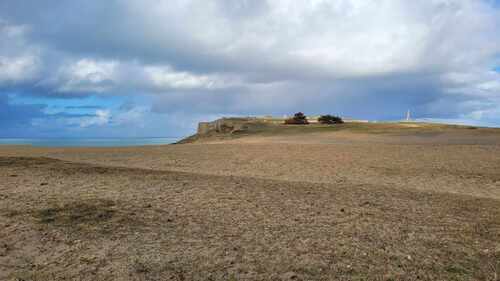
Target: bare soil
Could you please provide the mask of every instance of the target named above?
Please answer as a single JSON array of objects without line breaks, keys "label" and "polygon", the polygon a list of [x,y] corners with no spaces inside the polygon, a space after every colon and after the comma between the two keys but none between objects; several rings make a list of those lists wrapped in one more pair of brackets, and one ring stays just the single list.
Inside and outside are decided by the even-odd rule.
[{"label": "bare soil", "polygon": [[196,144],[125,148],[42,148],[6,146],[0,148],[0,280],[500,280],[500,139],[494,131],[465,130],[394,132],[364,131],[310,132],[306,134],[260,134],[223,140],[215,139]]}]

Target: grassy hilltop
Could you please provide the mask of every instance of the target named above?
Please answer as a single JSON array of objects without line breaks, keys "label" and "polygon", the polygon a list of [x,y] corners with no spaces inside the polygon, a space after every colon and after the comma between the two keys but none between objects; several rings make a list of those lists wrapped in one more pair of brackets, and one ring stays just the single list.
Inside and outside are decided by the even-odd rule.
[{"label": "grassy hilltop", "polygon": [[214,129],[203,132],[198,131],[196,134],[182,140],[178,143],[189,143],[204,142],[239,139],[246,137],[288,137],[292,139],[298,136],[302,136],[311,135],[321,137],[323,132],[325,137],[326,135],[335,136],[335,133],[344,133],[363,134],[387,136],[436,136],[442,134],[468,135],[483,136],[500,134],[500,129],[470,126],[431,123],[415,122],[349,122],[341,124],[330,125],[326,124],[313,123],[306,125],[285,125],[284,123],[274,120],[271,122],[261,120],[257,118],[224,118],[212,122],[222,121],[223,130]]}]

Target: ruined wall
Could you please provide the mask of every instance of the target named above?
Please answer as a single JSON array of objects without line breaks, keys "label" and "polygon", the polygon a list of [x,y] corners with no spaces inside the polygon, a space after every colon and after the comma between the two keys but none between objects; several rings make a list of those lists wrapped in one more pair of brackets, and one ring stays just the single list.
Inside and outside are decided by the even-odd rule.
[{"label": "ruined wall", "polygon": [[202,135],[206,135],[212,133],[232,133],[236,131],[244,130],[249,123],[256,122],[258,118],[249,117],[247,118],[223,118],[210,122],[199,122],[198,127],[197,134]]},{"label": "ruined wall", "polygon": [[207,134],[211,131],[213,131],[215,127],[214,126],[213,122],[200,122],[198,125],[197,134],[203,135]]}]

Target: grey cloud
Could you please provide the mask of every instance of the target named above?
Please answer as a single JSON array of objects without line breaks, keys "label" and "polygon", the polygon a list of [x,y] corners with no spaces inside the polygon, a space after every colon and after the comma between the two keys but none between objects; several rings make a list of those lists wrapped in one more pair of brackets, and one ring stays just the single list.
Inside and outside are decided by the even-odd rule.
[{"label": "grey cloud", "polygon": [[[454,1],[449,4],[430,1],[418,4],[403,4],[399,1],[387,1],[380,5],[350,1],[317,1],[318,5],[308,1],[273,2],[269,1],[163,1],[85,1],[59,2],[27,11],[20,8],[28,6],[29,0],[10,5],[5,10],[16,10],[15,17],[4,15],[12,20],[34,25],[34,40],[42,42],[60,50],[82,56],[116,58],[124,60],[137,59],[145,63],[169,63],[180,69],[196,72],[257,72],[269,70],[275,74],[288,72],[289,68],[296,66],[302,70],[294,76],[307,75],[310,71],[337,76],[362,74],[365,67],[366,74],[405,70],[462,66],[484,60],[484,56],[498,51],[499,35],[494,27],[498,22],[498,12],[489,9],[485,1]],[[458,24],[475,19],[475,24]],[[396,61],[392,62],[392,56],[396,56]],[[29,15],[21,16],[23,12]]]},{"label": "grey cloud", "polygon": [[455,98],[447,100],[446,110],[440,110],[429,106],[440,101],[442,93],[437,80],[432,77],[424,76],[413,76],[401,77],[388,77],[373,79],[363,79],[339,81],[307,82],[285,82],[241,89],[235,92],[227,91],[214,92],[209,94],[205,92],[177,92],[156,97],[152,110],[156,112],[182,112],[186,110],[207,114],[248,115],[258,114],[265,115],[271,114],[280,116],[300,111],[312,114],[331,113],[360,118],[375,119],[401,119],[407,109],[411,109],[416,116],[425,117],[444,118],[452,116],[466,99]]},{"label": "grey cloud", "polygon": [[[382,119],[396,119],[409,108],[419,117],[450,118],[471,114],[492,116],[500,106],[500,91],[494,84],[500,82],[499,76],[484,73],[497,66],[500,49],[500,11],[489,1],[465,0],[443,1],[326,1],[171,0],[87,1],[18,1],[0,1],[0,16],[3,26],[16,26],[24,30],[12,38],[12,44],[0,44],[0,57],[8,57],[10,62],[31,56],[36,57],[37,69],[31,79],[0,85],[0,92],[12,91],[24,95],[77,98],[90,95],[112,95],[147,96],[154,100],[152,112],[215,115],[222,114],[287,114],[299,111],[343,114],[361,118]],[[456,81],[447,78],[456,71],[475,76],[474,80]]]}]

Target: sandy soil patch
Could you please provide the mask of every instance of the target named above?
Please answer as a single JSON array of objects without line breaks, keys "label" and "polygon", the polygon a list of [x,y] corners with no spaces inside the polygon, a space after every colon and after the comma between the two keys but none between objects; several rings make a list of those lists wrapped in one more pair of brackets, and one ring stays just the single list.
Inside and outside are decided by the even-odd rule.
[{"label": "sandy soil patch", "polygon": [[42,158],[1,157],[0,235],[2,242],[0,256],[0,279],[11,280],[295,280],[359,280],[363,279],[394,280],[493,280],[500,269],[500,201],[469,196],[422,192],[367,185],[304,183],[229,176],[214,176],[189,173],[107,167]]}]

